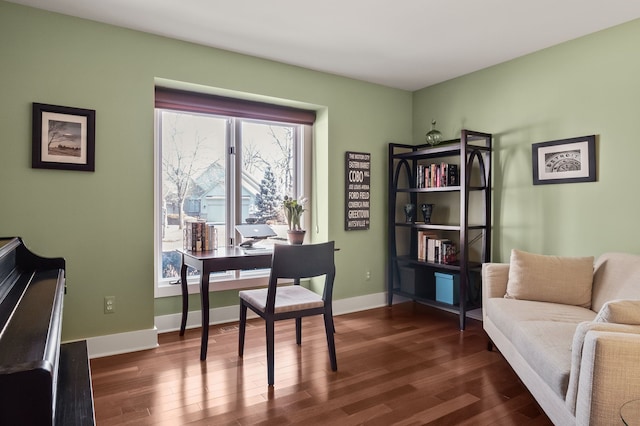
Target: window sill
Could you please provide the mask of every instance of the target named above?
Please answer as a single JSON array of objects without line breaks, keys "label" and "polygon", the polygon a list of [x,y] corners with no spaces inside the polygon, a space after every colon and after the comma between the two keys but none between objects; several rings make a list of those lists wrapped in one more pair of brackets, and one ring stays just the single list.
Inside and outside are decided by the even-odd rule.
[{"label": "window sill", "polygon": [[[263,287],[268,285],[269,275],[268,271],[262,274],[255,274],[255,276],[242,278],[212,279],[209,280],[209,292],[215,291],[238,290],[249,288]],[[181,284],[169,284],[167,281],[162,283],[156,283],[154,298],[181,296]],[[200,284],[199,277],[188,278],[188,294],[200,294]]]}]

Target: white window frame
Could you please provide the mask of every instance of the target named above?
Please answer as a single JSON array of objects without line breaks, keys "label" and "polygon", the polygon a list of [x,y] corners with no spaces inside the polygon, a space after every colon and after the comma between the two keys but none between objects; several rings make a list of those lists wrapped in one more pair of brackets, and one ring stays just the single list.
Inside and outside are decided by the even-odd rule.
[{"label": "white window frame", "polygon": [[[300,143],[295,145],[298,148],[295,153],[294,175],[296,179],[294,186],[298,193],[294,195],[299,198],[304,196],[309,200],[302,217],[304,229],[311,229],[312,217],[311,198],[312,138],[313,130],[311,125],[301,125],[271,121],[240,118],[231,120],[228,136],[227,147],[234,147],[234,154],[227,156],[227,165],[226,193],[231,194],[227,207],[226,234],[235,236],[234,223],[239,223],[241,212],[236,210],[236,205],[241,193],[241,186],[236,184],[241,178],[241,148],[234,145],[240,139],[236,136],[239,132],[242,121],[281,124],[298,126]],[[154,131],[154,298],[181,296],[181,286],[170,282],[177,282],[177,279],[164,279],[161,274],[162,244],[162,233],[160,228],[162,220],[162,156],[160,139],[161,131],[160,109],[156,109],[154,113]],[[209,281],[211,291],[235,290],[254,287],[267,286],[269,274],[268,270],[252,270],[242,271],[236,270],[217,275],[211,275]],[[199,294],[199,276],[188,278],[188,294]],[[231,245],[236,241],[220,241],[219,245]],[[310,240],[311,232],[307,232],[306,240]],[[230,190],[235,184],[235,193]]]}]

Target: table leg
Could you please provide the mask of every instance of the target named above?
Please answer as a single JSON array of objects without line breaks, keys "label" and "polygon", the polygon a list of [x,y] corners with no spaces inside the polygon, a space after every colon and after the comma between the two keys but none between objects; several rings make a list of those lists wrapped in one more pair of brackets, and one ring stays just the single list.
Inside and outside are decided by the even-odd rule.
[{"label": "table leg", "polygon": [[201,283],[200,287],[201,299],[202,321],[202,330],[201,349],[200,360],[202,361],[206,360],[208,344],[209,324],[209,274],[205,272],[204,267],[201,271]]},{"label": "table leg", "polygon": [[182,304],[182,314],[180,330],[180,336],[183,336],[185,332],[188,312],[188,298],[187,275],[187,265],[185,264],[183,258],[181,269],[181,276],[180,280],[181,282]]}]

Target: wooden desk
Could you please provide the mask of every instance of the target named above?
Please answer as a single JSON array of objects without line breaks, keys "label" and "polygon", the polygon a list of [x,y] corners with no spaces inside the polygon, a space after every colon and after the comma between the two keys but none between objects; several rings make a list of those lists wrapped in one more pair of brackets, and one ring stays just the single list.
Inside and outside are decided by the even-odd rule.
[{"label": "wooden desk", "polygon": [[221,247],[216,250],[197,252],[179,249],[182,258],[181,275],[182,305],[182,316],[180,330],[180,335],[184,335],[187,320],[188,308],[187,267],[192,267],[200,272],[200,288],[202,319],[202,334],[200,360],[205,361],[208,345],[209,323],[209,281],[210,273],[231,270],[271,268],[272,251],[268,250],[260,251],[247,255],[243,249],[235,247]]}]

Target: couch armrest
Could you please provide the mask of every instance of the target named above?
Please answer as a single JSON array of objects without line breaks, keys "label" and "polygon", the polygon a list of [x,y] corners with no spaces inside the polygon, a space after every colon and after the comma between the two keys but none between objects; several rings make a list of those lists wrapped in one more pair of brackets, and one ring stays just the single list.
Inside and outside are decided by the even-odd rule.
[{"label": "couch armrest", "polygon": [[640,334],[635,334],[593,330],[588,332],[585,337],[580,370],[576,409],[576,423],[580,425],[604,425],[619,424],[621,420],[619,412],[621,406],[627,401],[640,398],[640,363],[638,363],[638,354],[640,354]]},{"label": "couch armrest", "polygon": [[482,281],[483,293],[487,295],[487,298],[496,297],[502,297],[506,294],[509,270],[509,264],[505,263],[486,263],[482,265]]},{"label": "couch armrest", "polygon": [[[488,298],[500,297],[501,298],[505,296],[507,285],[509,269],[509,264],[503,263],[484,263],[482,266],[482,302],[484,307],[488,306],[487,303]],[[486,314],[486,310],[483,308],[483,318]]]}]

